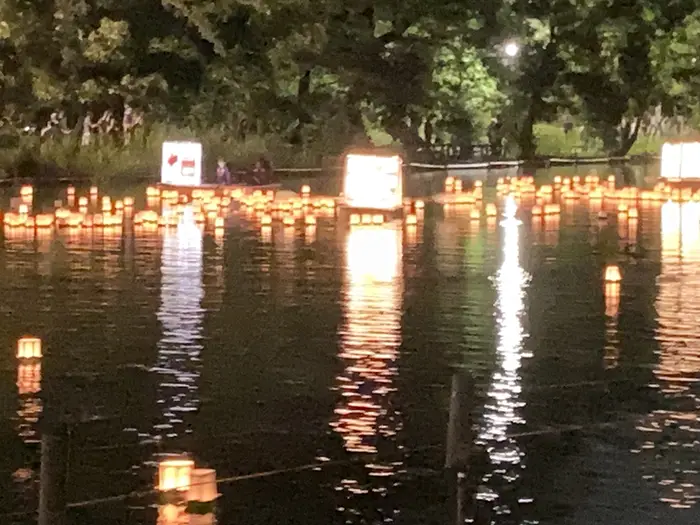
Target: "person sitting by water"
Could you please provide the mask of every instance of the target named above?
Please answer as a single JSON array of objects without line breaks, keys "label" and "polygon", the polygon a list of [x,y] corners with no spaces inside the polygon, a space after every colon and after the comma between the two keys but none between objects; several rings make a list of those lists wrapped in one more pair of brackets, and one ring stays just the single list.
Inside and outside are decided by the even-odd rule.
[{"label": "person sitting by water", "polygon": [[224,159],[220,158],[217,164],[216,174],[216,178],[217,184],[222,184],[231,185],[231,174],[229,169]]},{"label": "person sitting by water", "polygon": [[253,172],[253,177],[256,184],[262,185],[266,185],[272,183],[272,167],[270,162],[263,156],[257,161]]}]

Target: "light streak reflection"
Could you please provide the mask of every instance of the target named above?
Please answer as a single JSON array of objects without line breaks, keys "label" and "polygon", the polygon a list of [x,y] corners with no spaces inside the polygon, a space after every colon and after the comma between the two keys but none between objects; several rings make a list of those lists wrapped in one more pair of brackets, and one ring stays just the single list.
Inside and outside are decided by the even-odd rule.
[{"label": "light streak reflection", "polygon": [[171,438],[188,432],[184,414],[196,411],[199,405],[198,388],[197,382],[199,377],[202,329],[204,310],[201,304],[204,296],[202,276],[203,272],[203,233],[195,222],[192,210],[186,207],[177,228],[164,228],[163,235],[161,274],[161,305],[158,312],[158,318],[162,326],[162,335],[158,345],[157,364],[155,370],[161,377],[159,387],[159,404],[164,420],[153,429],[156,438]]},{"label": "light streak reflection", "polygon": [[512,426],[526,423],[520,413],[524,403],[521,399],[521,383],[520,370],[523,357],[532,357],[524,353],[523,342],[527,335],[522,324],[525,313],[525,291],[529,283],[529,276],[521,267],[519,258],[520,222],[515,215],[517,204],[510,198],[506,203],[505,216],[501,224],[503,234],[502,241],[503,262],[494,280],[497,289],[496,320],[498,327],[497,368],[493,375],[487,395],[483,426],[476,441],[487,448],[494,469],[485,476],[477,498],[498,502],[495,508],[496,514],[508,514],[512,511],[504,501],[500,501],[499,487],[517,482],[525,466],[523,462],[524,453],[520,449],[515,439],[507,437]]},{"label": "light streak reflection", "polygon": [[645,471],[644,479],[656,484],[659,500],[673,508],[687,509],[697,504],[700,499],[700,476],[697,465],[697,437],[700,431],[700,326],[696,321],[700,315],[700,203],[693,202],[679,203],[669,201],[661,207],[661,272],[657,280],[658,290],[656,305],[658,324],[656,338],[659,344],[658,363],[654,369],[655,381],[651,386],[658,389],[663,397],[663,409],[653,411],[640,421],[637,428],[641,436],[641,444],[633,452],[641,455]]},{"label": "light streak reflection", "polygon": [[350,517],[364,514],[358,507],[368,503],[383,521],[391,520],[396,511],[382,507],[380,502],[357,501],[356,496],[370,494],[386,496],[390,488],[397,485],[396,474],[401,468],[401,462],[381,461],[382,451],[401,449],[396,440],[401,428],[400,415],[391,405],[392,395],[395,391],[394,378],[397,373],[398,350],[401,342],[401,316],[403,285],[402,268],[402,230],[400,225],[389,224],[381,226],[355,226],[348,232],[346,249],[345,326],[341,334],[341,357],[345,363],[345,370],[338,380],[338,388],[341,398],[331,426],[343,439],[347,452],[365,456],[364,475],[344,478],[336,489],[345,496],[338,510]]}]

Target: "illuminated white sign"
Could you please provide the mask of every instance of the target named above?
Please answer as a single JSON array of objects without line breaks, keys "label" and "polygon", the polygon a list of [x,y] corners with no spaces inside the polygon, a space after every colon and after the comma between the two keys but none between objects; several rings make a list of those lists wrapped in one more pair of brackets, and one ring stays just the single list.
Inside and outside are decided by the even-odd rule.
[{"label": "illuminated white sign", "polygon": [[400,156],[384,156],[349,154],[346,158],[344,181],[344,193],[345,203],[348,207],[384,210],[394,210],[402,206],[403,193],[402,180],[402,164]]},{"label": "illuminated white sign", "polygon": [[661,157],[661,177],[668,180],[691,179],[695,179],[700,178],[700,143],[695,142],[689,143],[667,143],[663,145]]},{"label": "illuminated white sign", "polygon": [[202,184],[202,147],[200,143],[190,142],[164,142],[162,152],[161,179],[161,183],[166,184],[180,186],[198,186]]}]

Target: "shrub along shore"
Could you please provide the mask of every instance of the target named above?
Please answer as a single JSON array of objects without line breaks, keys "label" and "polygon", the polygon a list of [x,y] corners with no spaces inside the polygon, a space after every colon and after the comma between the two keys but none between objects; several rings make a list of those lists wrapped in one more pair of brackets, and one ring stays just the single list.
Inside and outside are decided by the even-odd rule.
[{"label": "shrub along shore", "polygon": [[[315,169],[331,167],[344,148],[325,146],[298,148],[285,143],[276,137],[250,137],[243,141],[235,141],[224,135],[210,132],[198,133],[192,130],[153,126],[148,135],[138,134],[128,147],[97,137],[93,146],[81,147],[75,136],[58,137],[43,141],[34,136],[19,137],[12,145],[0,144],[0,181],[30,178],[47,181],[57,179],[89,180],[95,183],[135,182],[156,179],[160,168],[162,142],[169,140],[197,140],[203,143],[205,155],[205,173],[213,172],[217,158],[225,158],[234,168],[250,167],[263,154],[278,168],[304,168]],[[542,160],[534,165],[546,165],[546,157],[568,158],[607,157],[598,142],[584,140],[580,131],[574,130],[567,134],[558,126],[543,124],[536,126],[539,156]],[[640,137],[628,154],[636,159],[650,160],[659,155],[663,143],[675,137]],[[375,138],[373,142],[378,146],[388,146]]]}]

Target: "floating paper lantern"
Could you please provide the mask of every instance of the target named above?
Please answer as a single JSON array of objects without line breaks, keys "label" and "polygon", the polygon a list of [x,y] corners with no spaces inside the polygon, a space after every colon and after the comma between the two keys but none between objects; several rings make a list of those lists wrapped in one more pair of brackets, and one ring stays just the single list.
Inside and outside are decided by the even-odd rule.
[{"label": "floating paper lantern", "polygon": [[188,502],[209,503],[214,502],[219,496],[217,489],[216,472],[212,469],[194,469],[191,473],[191,480],[187,498]]},{"label": "floating paper lantern", "polygon": [[[343,192],[346,206],[353,208],[360,208],[384,210],[392,210],[401,208],[403,198],[402,161],[399,156],[382,156],[370,154],[353,153],[346,155],[343,185]],[[332,200],[324,202],[325,206],[334,207],[336,203]]]},{"label": "floating paper lantern", "polygon": [[24,337],[19,339],[17,349],[17,357],[20,359],[36,359],[42,357],[41,339],[34,337]]},{"label": "floating paper lantern", "polygon": [[187,459],[170,459],[159,462],[158,479],[158,489],[160,492],[181,491],[189,491],[191,484],[191,476],[194,469],[194,461]]},{"label": "floating paper lantern", "polygon": [[621,282],[621,273],[619,267],[616,265],[610,265],[605,268],[605,274],[604,278],[606,283],[617,283]]}]

